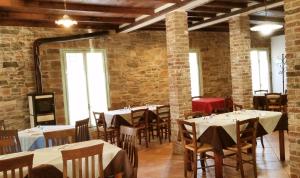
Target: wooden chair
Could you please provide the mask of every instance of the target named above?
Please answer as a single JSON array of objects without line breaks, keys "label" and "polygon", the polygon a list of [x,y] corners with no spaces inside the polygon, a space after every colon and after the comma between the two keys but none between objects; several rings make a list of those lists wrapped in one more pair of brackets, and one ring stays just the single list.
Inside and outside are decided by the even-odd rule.
[{"label": "wooden chair", "polygon": [[137,178],[138,162],[138,151],[136,147],[136,141],[137,133],[137,129],[132,127],[125,126],[121,126],[120,129],[120,138],[119,147],[126,151],[127,154],[129,158],[130,162],[134,169],[134,174],[133,178]]},{"label": "wooden chair", "polygon": [[115,143],[118,136],[118,129],[111,127],[107,128],[107,123],[106,125],[105,117],[103,112],[93,112],[93,113],[95,120],[97,131],[97,139],[104,139],[105,141],[109,141],[108,140],[113,144]]},{"label": "wooden chair", "polygon": [[254,94],[260,93],[264,93],[262,94],[268,93],[268,90],[256,90],[255,89]]},{"label": "wooden chair", "polygon": [[199,111],[195,111],[193,112],[185,112],[184,115],[185,120],[189,119],[202,117],[208,115],[204,113]]},{"label": "wooden chair", "polygon": [[[104,178],[103,164],[103,160],[102,156],[103,152],[103,145],[105,144],[97,144],[99,145],[95,145],[76,149],[72,149],[64,150],[61,151],[63,160],[63,178],[76,178],[76,175],[79,175],[79,178]],[[68,161],[72,161],[72,176],[68,175]],[[90,163],[89,158],[90,157],[91,162],[91,166]],[[85,163],[83,168],[82,163]],[[83,177],[83,173],[84,171],[84,175]]]},{"label": "wooden chair", "polygon": [[0,120],[0,130],[6,130],[4,120]]},{"label": "wooden chair", "polygon": [[139,142],[141,145],[141,140],[143,136],[145,138],[146,146],[147,148],[148,146],[148,109],[139,109],[137,110],[132,110],[131,113],[131,118],[132,126],[137,129],[138,139],[139,137]]},{"label": "wooden chair", "polygon": [[[249,119],[241,121],[237,121],[236,124],[236,130],[237,144],[230,147],[225,148],[235,153],[237,160],[238,169],[240,170],[241,176],[243,178],[245,177],[244,172],[243,165],[244,163],[248,163],[253,165],[254,172],[254,176],[257,177],[256,158],[256,134],[258,123],[258,118],[252,118],[254,119]],[[252,159],[250,160],[244,160],[242,156],[242,154],[248,154],[246,150],[251,149],[252,155]]]},{"label": "wooden chair", "polygon": [[169,137],[168,138],[170,143],[171,139],[171,123],[170,106],[168,105],[164,105],[162,106],[158,106],[156,109],[156,114],[157,118],[156,118],[155,122],[149,123],[151,124],[151,128],[155,128],[156,130],[156,132],[160,142],[160,144],[162,143],[162,139],[165,134],[165,138]]},{"label": "wooden chair", "polygon": [[44,132],[45,142],[46,147],[54,146],[58,146],[60,145],[74,143],[75,139],[75,129],[66,129],[68,130],[63,130],[47,132]]},{"label": "wooden chair", "polygon": [[[197,165],[198,159],[197,160],[198,155],[200,155],[201,167],[204,173],[206,167],[212,167],[210,166],[205,166],[205,159],[210,158],[212,158],[208,155],[206,155],[206,152],[213,151],[213,147],[211,145],[204,143],[199,143],[197,140],[196,130],[195,123],[191,123],[183,120],[177,120],[178,125],[180,130],[182,143],[184,151],[184,174],[185,178],[187,177],[187,168],[188,170],[187,164],[192,161],[192,166],[194,178],[197,178],[197,169],[198,169]],[[192,160],[190,160],[191,158],[192,156]],[[189,128],[191,129],[186,129]],[[191,156],[190,154],[191,151]]]},{"label": "wooden chair", "polygon": [[243,109],[243,106],[235,103],[233,103],[233,107],[234,111],[238,111]]},{"label": "wooden chair", "polygon": [[75,127],[75,141],[78,142],[86,141],[90,140],[89,127],[89,118],[85,119],[77,121],[76,120]]},{"label": "wooden chair", "polygon": [[271,111],[276,111],[281,112],[282,110],[282,100],[281,102],[282,98],[281,93],[267,93],[266,95],[265,93],[266,101],[266,110]]},{"label": "wooden chair", "polygon": [[[32,174],[32,170],[33,160],[34,155],[32,154],[28,154],[30,155],[19,156],[12,158],[8,159],[4,159],[0,160],[0,174],[2,173],[4,178],[10,177],[13,178],[24,178],[24,176],[25,176],[23,172],[24,168],[27,168],[28,170],[27,172],[28,176],[26,177],[31,178]],[[8,176],[9,174],[10,171],[10,176]],[[18,171],[15,170],[17,169]],[[17,176],[18,175],[20,176]]]},{"label": "wooden chair", "polygon": [[20,152],[22,151],[21,148],[17,130],[0,130],[0,140],[2,143],[0,147],[1,147],[0,154],[6,154]]},{"label": "wooden chair", "polygon": [[[238,111],[243,109],[243,106],[235,103],[233,105],[234,111]],[[264,143],[263,136],[261,136],[260,139],[261,144],[263,148],[265,148]]]}]

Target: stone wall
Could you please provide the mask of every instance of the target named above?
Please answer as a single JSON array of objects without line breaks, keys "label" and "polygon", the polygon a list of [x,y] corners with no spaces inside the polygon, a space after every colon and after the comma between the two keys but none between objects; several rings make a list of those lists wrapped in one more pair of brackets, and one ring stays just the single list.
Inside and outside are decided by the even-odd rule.
[{"label": "stone wall", "polygon": [[[65,123],[61,70],[61,58],[60,49],[66,48],[70,49],[87,48],[105,49],[108,61],[108,65],[110,96],[111,103],[113,107],[123,107],[127,105],[138,105],[148,103],[167,103],[169,99],[168,76],[168,66],[166,50],[166,37],[165,32],[138,32],[126,34],[117,34],[113,33],[106,37],[88,41],[89,40],[73,42],[45,44],[41,46],[42,74],[42,80],[45,91],[54,91],[56,94],[56,104],[57,118],[59,123]],[[21,129],[28,127],[29,119],[27,99],[27,94],[34,91],[34,73],[33,68],[32,45],[33,41],[37,38],[59,36],[69,34],[84,32],[83,30],[71,31],[66,31],[61,29],[45,28],[13,27],[0,27],[0,68],[1,72],[0,81],[0,119],[4,119],[8,127]],[[199,51],[203,67],[203,86],[205,95],[216,96],[224,96],[231,93],[230,87],[229,50],[228,34],[224,33],[191,32],[190,37],[190,41],[191,49]]]},{"label": "stone wall", "polygon": [[251,41],[251,48],[267,48],[269,51],[270,53],[271,44],[271,40],[270,36],[264,36],[260,34],[257,32],[252,32],[250,33]]},{"label": "stone wall", "polygon": [[202,95],[207,96],[217,96],[221,97],[228,96],[232,94],[231,80],[230,57],[229,34],[225,32],[211,33],[213,32],[190,32],[190,49],[198,52],[202,64],[203,86],[203,91]]},{"label": "stone wall", "polygon": [[29,126],[29,116],[27,94],[34,91],[34,72],[32,49],[32,44],[35,39],[43,37],[57,36],[75,33],[79,33],[79,30],[73,31],[74,30],[40,28],[20,27],[0,27],[0,119],[4,119],[6,125],[10,128],[17,128],[21,129]]}]

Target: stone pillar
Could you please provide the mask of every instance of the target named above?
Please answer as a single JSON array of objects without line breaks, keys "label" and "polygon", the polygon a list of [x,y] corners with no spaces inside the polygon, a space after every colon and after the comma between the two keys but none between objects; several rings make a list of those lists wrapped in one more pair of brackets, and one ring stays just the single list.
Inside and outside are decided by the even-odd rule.
[{"label": "stone pillar", "polygon": [[174,144],[174,153],[180,153],[182,148],[180,144],[177,141],[178,131],[178,127],[176,121],[178,119],[182,119],[185,111],[191,111],[191,94],[190,75],[189,62],[188,58],[189,54],[189,41],[187,20],[187,16],[186,12],[180,11],[175,11],[166,15],[166,28],[167,50],[168,65],[169,81],[169,101],[171,109],[172,127],[172,140]]},{"label": "stone pillar", "polygon": [[286,49],[287,71],[287,79],[288,101],[289,127],[289,135],[288,133],[290,143],[289,147],[290,151],[290,173],[291,178],[300,178],[300,131],[300,17],[299,19],[300,11],[299,13],[300,5],[300,0],[284,0],[285,18],[285,29]]},{"label": "stone pillar", "polygon": [[230,37],[230,51],[231,65],[232,87],[232,93],[233,101],[244,106],[244,108],[248,108],[252,107],[252,89],[251,66],[250,55],[251,45],[250,32],[249,17],[242,15],[240,16],[234,17],[229,21]]}]

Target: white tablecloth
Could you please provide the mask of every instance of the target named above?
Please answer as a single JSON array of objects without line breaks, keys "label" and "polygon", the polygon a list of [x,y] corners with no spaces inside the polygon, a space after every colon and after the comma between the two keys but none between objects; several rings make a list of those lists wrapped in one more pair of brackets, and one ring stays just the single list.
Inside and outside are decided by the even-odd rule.
[{"label": "white tablecloth", "polygon": [[104,113],[107,126],[108,127],[112,126],[111,125],[112,120],[115,115],[119,115],[123,117],[124,119],[129,120],[130,120],[131,109],[132,110],[145,109],[147,108],[152,111],[155,111],[158,106],[163,106],[161,105],[150,105],[148,106],[144,106],[136,107],[129,109],[124,109],[114,110],[108,111]]},{"label": "white tablecloth", "polygon": [[36,127],[29,129],[23,130],[19,132],[18,133],[18,134],[20,141],[22,151],[32,151],[36,149],[43,148],[45,147],[45,141],[43,133],[46,132],[53,131],[64,130],[68,129],[75,128],[74,126],[66,125],[56,125],[54,126],[42,126]]},{"label": "white tablecloth", "polygon": [[[93,140],[89,141],[70,144],[59,146],[48,148],[40,149],[30,152],[23,152],[5,155],[0,156],[0,160],[12,158],[18,156],[29,154],[34,154],[33,167],[34,168],[43,164],[52,165],[62,172],[63,172],[63,162],[61,152],[62,150],[73,149],[77,148],[90,146],[98,144],[104,143],[103,154],[103,168],[104,170],[121,149],[118,147],[108,143],[102,140]],[[71,165],[71,161],[69,161],[68,164],[68,172],[69,177],[72,177],[72,171],[70,171],[72,167]],[[1,172],[0,174],[0,178],[4,178]],[[98,177],[98,174],[96,174],[96,177]],[[26,173],[26,171],[24,175],[28,174]],[[95,166],[97,167],[97,163]],[[85,164],[85,162],[82,163]]]},{"label": "white tablecloth", "polygon": [[268,133],[272,133],[275,128],[283,113],[279,112],[268,111],[254,110],[242,110],[244,111],[240,111],[227,113],[215,115],[203,117],[191,119],[187,120],[190,122],[195,122],[196,125],[197,135],[198,138],[205,132],[208,127],[213,126],[222,126],[226,132],[230,135],[232,139],[236,142],[237,138],[236,137],[236,120],[245,120],[247,119],[259,117],[259,122],[265,130]]}]

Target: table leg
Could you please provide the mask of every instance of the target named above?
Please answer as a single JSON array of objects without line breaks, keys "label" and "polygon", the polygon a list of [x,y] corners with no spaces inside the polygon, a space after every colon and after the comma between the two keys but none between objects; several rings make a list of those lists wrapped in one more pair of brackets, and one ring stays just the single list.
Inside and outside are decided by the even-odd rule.
[{"label": "table leg", "polygon": [[279,143],[280,155],[280,159],[281,161],[285,161],[285,151],[284,136],[284,132],[283,130],[279,130]]},{"label": "table leg", "polygon": [[223,178],[223,155],[220,153],[216,152],[214,153],[215,167],[215,178]]}]

